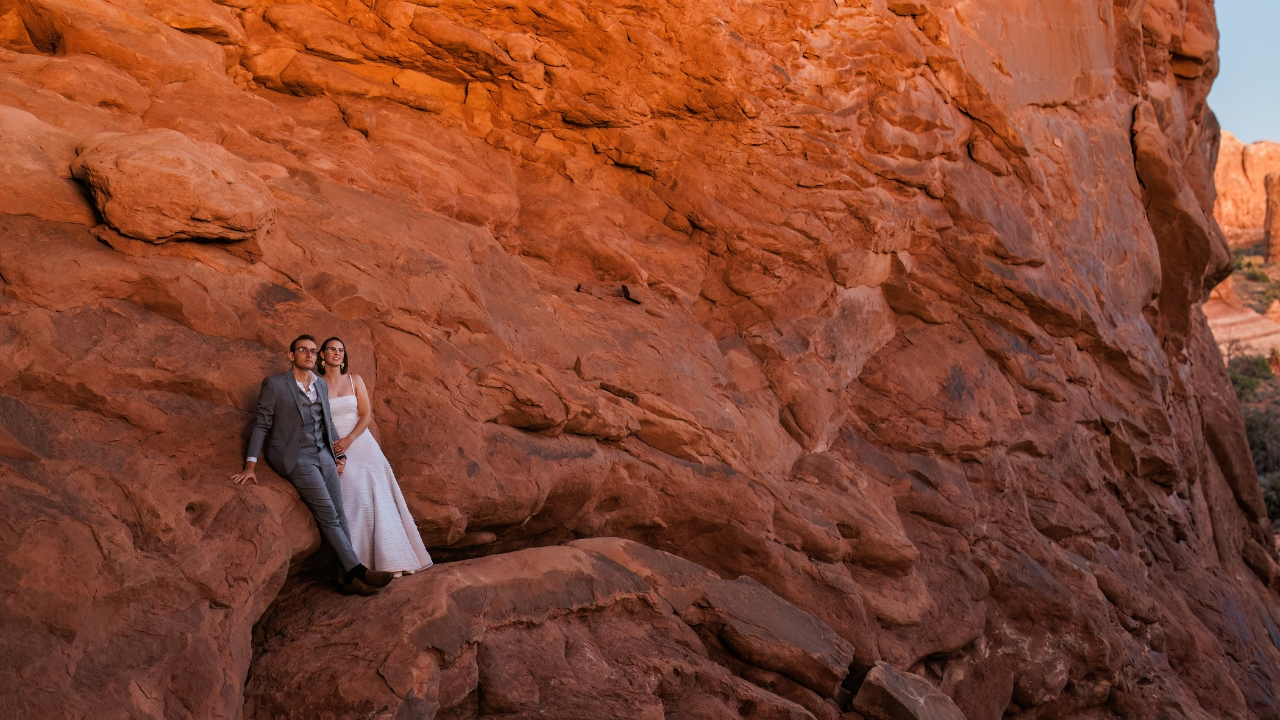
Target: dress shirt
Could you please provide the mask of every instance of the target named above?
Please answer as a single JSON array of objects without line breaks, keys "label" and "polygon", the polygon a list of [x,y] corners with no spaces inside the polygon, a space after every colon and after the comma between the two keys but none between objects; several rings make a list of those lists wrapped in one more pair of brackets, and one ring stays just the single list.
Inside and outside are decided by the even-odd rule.
[{"label": "dress shirt", "polygon": [[316,377],[313,373],[309,373],[308,378],[308,383],[304,385],[304,383],[295,379],[297,385],[309,402],[314,403],[317,399],[317,392],[314,381]]}]

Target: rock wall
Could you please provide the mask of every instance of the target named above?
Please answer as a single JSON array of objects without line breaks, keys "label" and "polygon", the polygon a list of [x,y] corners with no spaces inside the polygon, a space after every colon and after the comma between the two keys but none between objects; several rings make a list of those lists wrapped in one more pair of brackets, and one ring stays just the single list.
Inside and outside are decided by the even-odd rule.
[{"label": "rock wall", "polygon": [[[1214,215],[1232,246],[1250,246],[1262,241],[1267,221],[1268,195],[1266,176],[1280,173],[1280,143],[1260,141],[1245,145],[1230,133],[1223,131],[1214,177],[1219,197],[1214,207]],[[1280,196],[1274,201],[1280,204]]]},{"label": "rock wall", "polygon": [[[639,717],[833,716],[831,652],[814,654],[729,610],[755,597],[847,653],[858,712],[894,714],[927,681],[940,717],[997,718],[1279,717],[1280,653],[1276,552],[1239,414],[1199,304],[1229,269],[1228,248],[1212,217],[1217,126],[1204,101],[1217,68],[1214,11],[1208,0],[796,0],[789,2],[518,0],[503,3],[222,0],[0,0],[0,404],[0,554],[6,706],[22,717],[310,717],[306,699],[335,692],[363,716],[442,717],[610,716],[631,707]],[[343,337],[374,396],[376,427],[427,543],[444,564],[373,600],[337,597],[296,570],[320,539],[286,481],[232,487],[259,378],[282,369],[287,342],[301,331]],[[666,582],[596,549],[538,549],[593,538],[620,538],[682,558],[711,573],[683,612],[658,589]]]}]

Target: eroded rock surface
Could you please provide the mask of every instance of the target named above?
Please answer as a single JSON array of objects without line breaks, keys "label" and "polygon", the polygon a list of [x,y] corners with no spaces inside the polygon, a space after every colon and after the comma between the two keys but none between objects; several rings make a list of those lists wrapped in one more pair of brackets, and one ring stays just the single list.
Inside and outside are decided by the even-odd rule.
[{"label": "eroded rock surface", "polygon": [[[1274,544],[1239,415],[1200,304],[1229,267],[1228,247],[1213,219],[1216,125],[1204,102],[1217,67],[1213,7],[1207,2],[801,0],[784,4],[570,0],[511,4],[0,0],[0,326],[1,618],[5,707],[29,717],[239,717],[273,698],[282,713],[326,667],[366,679],[351,702],[402,703],[431,675],[412,658],[343,665],[351,644],[389,642],[342,598],[317,588],[311,605],[276,593],[319,538],[288,484],[264,472],[262,487],[232,488],[255,390],[298,332],[342,336],[373,393],[376,428],[427,543],[439,560],[476,558],[611,536],[681,557],[718,580],[642,581],[637,597],[601,608],[598,635],[583,618],[500,632],[517,649],[557,638],[636,639],[636,654],[699,671],[709,684],[676,696],[684,717],[710,717],[747,703],[820,715],[844,658],[859,673],[881,661],[933,684],[971,717],[1277,717],[1280,612]],[[71,175],[77,147],[102,132],[190,145],[264,187],[275,220],[251,242],[183,227],[249,229],[233,203],[198,217],[209,193],[163,182],[126,205],[136,236]],[[480,713],[504,713],[558,683],[606,683],[599,695],[654,713],[653,696],[556,667],[520,669],[476,658],[510,695]],[[311,647],[302,665],[273,665],[271,639],[251,631],[271,605],[271,627],[316,629],[324,612],[349,644]],[[394,603],[451,597],[447,565],[367,604],[376,627],[402,634]],[[804,616],[769,628],[740,608],[765,590]],[[802,651],[769,666],[754,664],[783,642]],[[637,634],[659,618],[666,635]]]}]

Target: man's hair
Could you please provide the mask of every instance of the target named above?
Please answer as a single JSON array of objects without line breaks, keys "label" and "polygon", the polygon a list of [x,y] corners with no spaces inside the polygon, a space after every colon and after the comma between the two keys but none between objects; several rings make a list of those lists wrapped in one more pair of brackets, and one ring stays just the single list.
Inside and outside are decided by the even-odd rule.
[{"label": "man's hair", "polygon": [[314,343],[316,342],[315,338],[308,334],[303,334],[294,339],[291,343],[289,351],[292,353],[296,351],[297,345],[300,341],[308,340]]}]

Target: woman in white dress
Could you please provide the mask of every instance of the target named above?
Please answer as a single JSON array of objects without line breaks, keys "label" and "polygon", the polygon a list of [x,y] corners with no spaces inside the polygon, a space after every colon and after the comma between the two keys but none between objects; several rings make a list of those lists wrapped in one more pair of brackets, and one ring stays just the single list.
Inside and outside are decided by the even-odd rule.
[{"label": "woman in white dress", "polygon": [[346,464],[340,476],[342,499],[353,549],[363,564],[371,569],[390,571],[396,575],[409,574],[430,566],[432,562],[409,511],[389,463],[368,428],[371,422],[372,404],[361,376],[350,373],[344,342],[335,337],[325,340],[320,349],[321,362],[316,369],[328,382],[332,420],[341,439],[334,446],[338,453],[346,452]]}]

